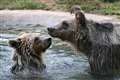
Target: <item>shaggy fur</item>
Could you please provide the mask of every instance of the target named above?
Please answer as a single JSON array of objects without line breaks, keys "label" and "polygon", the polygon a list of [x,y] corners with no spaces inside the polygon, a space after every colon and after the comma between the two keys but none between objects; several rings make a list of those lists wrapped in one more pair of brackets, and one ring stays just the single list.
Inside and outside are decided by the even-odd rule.
[{"label": "shaggy fur", "polygon": [[69,21],[64,21],[61,23],[55,26],[55,28],[48,28],[48,33],[53,37],[59,38],[60,39],[64,41],[66,41],[74,45],[77,49],[85,54],[88,58],[89,64],[90,64],[90,68],[92,73],[96,73],[100,74],[111,73],[120,69],[120,27],[118,26],[113,26],[113,24],[111,23],[99,23],[91,21],[87,21],[84,15],[81,11],[77,11],[75,14],[75,20]]},{"label": "shaggy fur", "polygon": [[21,34],[16,40],[10,40],[9,42],[10,46],[14,48],[15,51],[14,52],[13,58],[14,64],[11,69],[11,72],[14,73],[24,70],[26,68],[30,70],[30,69],[34,68],[34,69],[42,71],[45,67],[45,64],[43,62],[42,55],[43,51],[44,53],[46,49],[49,48],[50,44],[51,46],[51,38],[45,39],[44,40],[39,37],[39,34],[35,33],[25,33]]}]

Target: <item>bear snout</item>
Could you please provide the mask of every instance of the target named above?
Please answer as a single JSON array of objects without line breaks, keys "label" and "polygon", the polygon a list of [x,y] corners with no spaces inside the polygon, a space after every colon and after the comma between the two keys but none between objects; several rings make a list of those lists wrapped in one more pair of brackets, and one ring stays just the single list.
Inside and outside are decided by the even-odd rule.
[{"label": "bear snout", "polygon": [[48,37],[47,41],[51,41],[53,39],[49,38]]},{"label": "bear snout", "polygon": [[53,28],[47,28],[48,32],[49,35],[53,37],[57,37],[59,32],[58,31],[57,29]]},{"label": "bear snout", "polygon": [[[51,38],[47,38],[46,40],[45,38],[45,46],[46,44],[45,51],[48,47],[49,48],[52,43],[52,39]],[[44,50],[43,49],[43,51],[44,51]]]},{"label": "bear snout", "polygon": [[52,28],[47,28],[47,30],[50,32],[52,32],[56,29]]},{"label": "bear snout", "polygon": [[46,41],[49,45],[51,45],[52,39],[51,38],[47,38]]}]

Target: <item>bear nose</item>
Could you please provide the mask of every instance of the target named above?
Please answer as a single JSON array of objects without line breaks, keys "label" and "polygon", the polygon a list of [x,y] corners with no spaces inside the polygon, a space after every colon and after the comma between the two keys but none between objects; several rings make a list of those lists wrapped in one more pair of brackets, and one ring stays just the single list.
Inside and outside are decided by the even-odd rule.
[{"label": "bear nose", "polygon": [[47,28],[47,30],[51,32],[55,30],[54,28]]},{"label": "bear nose", "polygon": [[50,38],[48,38],[47,41],[51,42],[52,39]]},{"label": "bear nose", "polygon": [[49,45],[51,45],[52,41],[52,39],[51,38],[47,38],[46,41],[48,44]]}]

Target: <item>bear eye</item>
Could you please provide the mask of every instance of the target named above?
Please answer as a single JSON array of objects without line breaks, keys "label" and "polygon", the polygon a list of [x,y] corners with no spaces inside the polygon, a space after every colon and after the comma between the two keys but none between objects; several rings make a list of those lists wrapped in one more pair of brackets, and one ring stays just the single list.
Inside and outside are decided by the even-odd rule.
[{"label": "bear eye", "polygon": [[17,41],[21,41],[20,37],[19,39],[18,37]]},{"label": "bear eye", "polygon": [[21,41],[20,37],[19,39],[18,37],[17,42],[20,43]]},{"label": "bear eye", "polygon": [[40,41],[39,37],[35,37],[34,42],[38,44],[41,43],[41,39]]},{"label": "bear eye", "polygon": [[67,21],[63,21],[62,23],[64,26],[68,26],[68,25]]},{"label": "bear eye", "polygon": [[63,24],[62,28],[65,29],[67,29],[69,25],[66,21],[63,21],[62,24]]},{"label": "bear eye", "polygon": [[37,37],[36,36],[34,40],[35,42],[39,41],[39,38]]}]

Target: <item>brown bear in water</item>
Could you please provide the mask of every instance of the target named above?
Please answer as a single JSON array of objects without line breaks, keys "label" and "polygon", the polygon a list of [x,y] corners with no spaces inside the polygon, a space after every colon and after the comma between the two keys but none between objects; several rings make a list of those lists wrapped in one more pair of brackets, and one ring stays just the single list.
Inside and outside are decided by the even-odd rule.
[{"label": "brown bear in water", "polygon": [[89,64],[90,64],[90,68],[92,73],[104,74],[113,73],[117,71],[115,70],[120,70],[120,27],[118,26],[113,26],[113,24],[111,23],[99,23],[91,21],[86,20],[85,16],[84,15],[81,11],[77,11],[75,14],[75,20],[68,20],[64,21],[57,25],[53,27],[49,27],[48,29],[48,33],[53,37],[55,37],[68,42],[75,46],[78,50],[84,53],[88,58]]},{"label": "brown bear in water", "polygon": [[35,68],[34,69],[42,71],[44,68],[45,70],[45,64],[43,63],[42,54],[42,53],[46,51],[46,49],[48,49],[51,44],[51,38],[47,38],[45,39],[39,36],[41,35],[38,33],[23,33],[15,40],[9,40],[9,43],[12,48],[14,48],[15,51],[14,52],[13,58],[14,64],[11,69],[11,72],[14,73],[21,71],[23,71],[26,67],[27,69],[31,69]]}]

